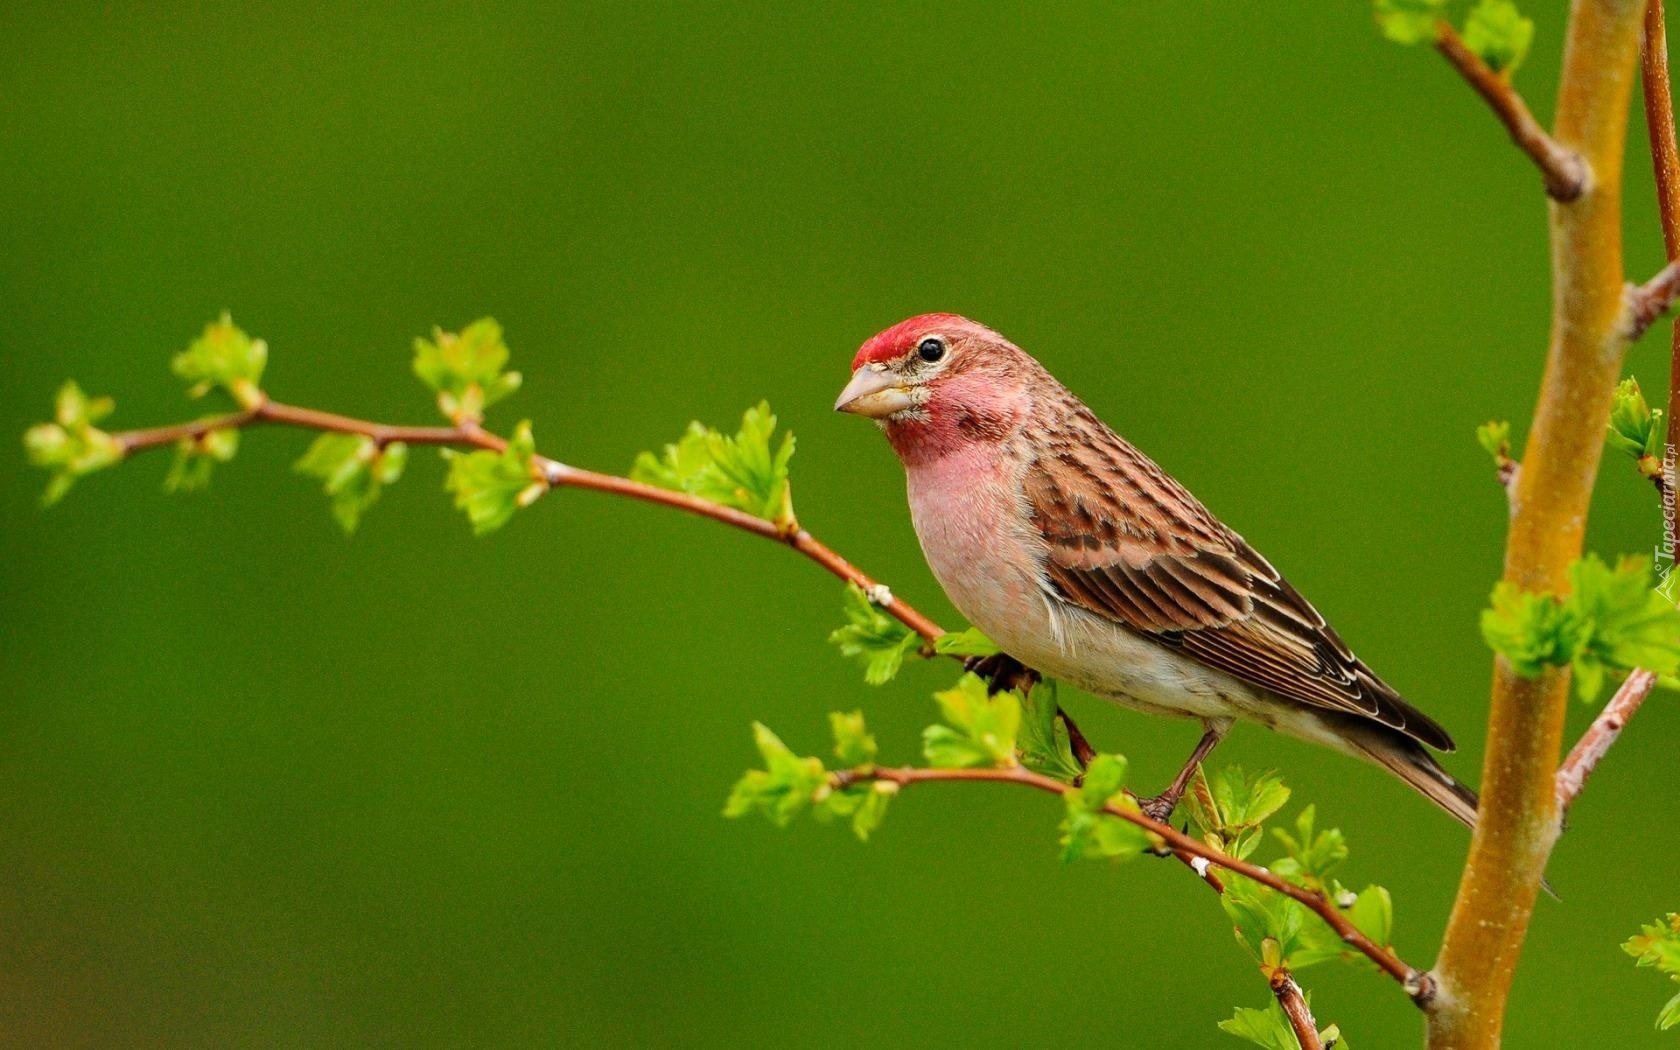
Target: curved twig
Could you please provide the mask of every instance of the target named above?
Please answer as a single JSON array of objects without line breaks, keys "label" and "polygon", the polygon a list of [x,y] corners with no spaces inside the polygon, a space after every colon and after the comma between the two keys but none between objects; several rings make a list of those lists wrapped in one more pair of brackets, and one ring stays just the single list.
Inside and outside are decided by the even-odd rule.
[{"label": "curved twig", "polygon": [[[839,578],[863,588],[882,609],[930,643],[946,632],[935,622],[850,563],[802,527],[786,526],[682,492],[663,489],[623,477],[577,468],[540,455],[533,457],[533,478],[550,486],[587,489],[686,511],[788,546]],[[164,446],[220,429],[235,429],[265,424],[362,435],[380,445],[399,442],[418,445],[459,446],[499,452],[507,448],[507,440],[469,420],[452,427],[390,425],[286,404],[263,397],[254,407],[215,418],[162,427],[113,433],[113,437],[127,455]]]},{"label": "curved twig", "polygon": [[[1295,900],[1317,914],[1349,947],[1365,956],[1396,981],[1419,1006],[1426,1006],[1434,993],[1430,978],[1366,936],[1325,896],[1289,882],[1264,867],[1233,857],[1163,822],[1157,821],[1137,811],[1109,804],[1102,811],[1153,833],[1195,870],[1195,860],[1245,876]],[[831,784],[838,790],[859,782],[882,781],[901,786],[934,782],[989,782],[1014,784],[1061,796],[1070,789],[1066,784],[1018,765],[1005,768],[976,768],[942,769],[911,767],[881,767],[831,772]]]}]

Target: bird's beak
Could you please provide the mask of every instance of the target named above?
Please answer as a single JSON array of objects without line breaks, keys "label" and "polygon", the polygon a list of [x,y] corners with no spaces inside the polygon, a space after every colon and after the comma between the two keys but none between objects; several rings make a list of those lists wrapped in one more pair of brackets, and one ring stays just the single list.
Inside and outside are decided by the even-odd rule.
[{"label": "bird's beak", "polygon": [[866,365],[855,373],[835,402],[835,410],[876,419],[881,419],[913,406],[910,388],[901,384],[899,377],[886,370]]}]

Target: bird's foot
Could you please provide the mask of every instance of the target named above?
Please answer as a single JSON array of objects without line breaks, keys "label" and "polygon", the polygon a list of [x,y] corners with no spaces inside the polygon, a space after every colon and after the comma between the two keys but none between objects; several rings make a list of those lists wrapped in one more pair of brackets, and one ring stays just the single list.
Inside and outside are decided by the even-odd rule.
[{"label": "bird's foot", "polygon": [[998,653],[990,656],[969,658],[964,664],[966,670],[986,680],[990,694],[1018,689],[1025,693],[1039,681],[1039,674],[1006,654]]},{"label": "bird's foot", "polygon": [[1152,797],[1135,799],[1140,811],[1146,816],[1159,823],[1168,823],[1179,800],[1181,792],[1168,791]]}]

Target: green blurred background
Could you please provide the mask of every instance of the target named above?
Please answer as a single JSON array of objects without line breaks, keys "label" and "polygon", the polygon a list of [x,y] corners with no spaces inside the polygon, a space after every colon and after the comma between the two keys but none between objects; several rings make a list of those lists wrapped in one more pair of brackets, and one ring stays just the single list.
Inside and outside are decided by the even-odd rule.
[{"label": "green blurred background", "polygon": [[[1460,774],[1479,769],[1489,661],[1474,624],[1500,560],[1504,509],[1473,425],[1530,412],[1548,322],[1544,207],[1536,177],[1469,91],[1428,51],[1385,44],[1362,3],[868,5],[712,4],[35,4],[0,9],[0,340],[6,364],[0,431],[41,420],[63,376],[118,398],[117,427],[191,417],[166,361],[223,307],[273,348],[267,386],[281,399],[389,419],[428,421],[430,399],[407,371],[412,336],[490,313],[502,321],[528,384],[491,422],[531,417],[545,453],[615,471],[695,418],[723,424],[764,396],[800,436],[794,491],[806,525],[947,624],[956,622],[915,548],[897,465],[873,428],[829,411],[859,341],[915,311],[960,310],[1012,335],[1270,556],[1384,675],[1458,735]],[[934,788],[905,797],[867,847],[837,828],[723,822],[718,812],[760,718],[807,751],[825,746],[825,711],[864,706],[889,757],[909,759],[950,667],[919,666],[877,691],[826,645],[841,588],[806,562],[747,536],[637,504],[559,492],[482,542],[448,506],[428,452],[347,542],[310,482],[289,472],[305,436],[266,430],[199,497],[164,497],[161,454],[86,481],[49,513],[18,449],[0,462],[4,643],[0,688],[0,1043],[22,1046],[1035,1046],[1236,1047],[1213,1022],[1267,995],[1208,892],[1172,863],[1059,865],[1054,801],[1014,791]],[[1616,947],[1641,922],[1680,905],[1676,861],[1649,846],[1676,819],[1680,711],[1661,694],[1594,781],[1550,870],[1564,901],[1541,903],[1508,1024],[1510,1046],[1671,1046],[1651,1029],[1666,988]],[[1349,880],[1393,887],[1401,952],[1427,963],[1444,922],[1468,836],[1376,770],[1250,728],[1225,745],[1223,760],[1277,768],[1353,841]],[[1416,1046],[1417,1016],[1387,981],[1331,966],[1307,973],[1319,1013],[1363,1048]],[[1145,785],[1168,777],[1196,730],[1075,698],[1074,709],[1101,745],[1128,753]],[[1600,552],[1647,551],[1656,526],[1651,491],[1620,463],[1604,476],[1590,541]],[[1538,42],[1519,82],[1542,114],[1550,111],[1564,5],[1531,2]],[[1637,141],[1629,158],[1630,271],[1660,264],[1646,156]],[[1661,334],[1630,358],[1653,395],[1662,384]]]}]

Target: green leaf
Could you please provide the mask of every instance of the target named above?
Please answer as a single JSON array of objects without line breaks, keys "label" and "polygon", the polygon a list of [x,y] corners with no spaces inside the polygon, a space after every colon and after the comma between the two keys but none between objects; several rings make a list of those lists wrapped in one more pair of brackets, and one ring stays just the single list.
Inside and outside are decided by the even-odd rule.
[{"label": "green leaf", "polygon": [[[1301,947],[1303,930],[1310,930],[1309,937],[1316,939],[1323,928],[1315,919],[1309,927],[1307,910],[1293,899],[1239,875],[1226,873],[1226,892],[1221,897],[1221,903],[1235,930],[1238,939],[1261,965],[1300,968],[1318,961],[1320,953],[1314,950],[1312,958],[1296,958]],[[1315,941],[1308,940],[1308,947],[1315,947]]]},{"label": "green leaf", "polygon": [[874,737],[867,730],[862,712],[854,711],[850,713],[830,712],[829,717],[835,741],[835,754],[842,767],[853,768],[873,765],[877,752],[877,745]]},{"label": "green leaf", "polygon": [[445,488],[453,494],[456,507],[466,513],[477,536],[499,529],[522,507],[528,506],[548,490],[547,483],[537,478],[534,463],[534,441],[529,421],[521,421],[503,452],[481,450],[468,453],[447,449],[442,451],[449,465]]},{"label": "green leaf", "polygon": [[111,466],[125,458],[124,450],[113,436],[93,425],[113,412],[114,404],[110,397],[89,398],[74,381],[66,381],[56,394],[54,421],[28,428],[23,439],[28,460],[33,466],[50,471],[51,475],[42,499],[43,505],[50,506],[59,501],[79,478]]},{"label": "green leaf", "polygon": [[637,457],[629,477],[644,484],[684,492],[791,528],[794,524],[788,468],[795,445],[792,433],[783,434],[779,443],[774,441],[777,420],[764,401],[744,412],[740,430],[731,437],[693,421],[678,443],[666,445],[659,457],[645,451]]},{"label": "green leaf", "polygon": [[[1062,860],[1067,863],[1084,858],[1107,858],[1129,860],[1152,848],[1154,844],[1149,833],[1142,828],[1111,814],[1090,810],[1078,797],[1078,792],[1070,790],[1067,794],[1067,813],[1061,826]],[[1136,808],[1128,797],[1115,804],[1127,808]]]},{"label": "green leaf", "polygon": [[1078,790],[1084,805],[1091,810],[1099,809],[1110,803],[1123,789],[1127,767],[1126,758],[1115,754],[1098,754],[1091,762],[1086,771],[1085,777]]},{"label": "green leaf", "polygon": [[[1640,934],[1634,936],[1622,945],[1623,950],[1635,958],[1636,965],[1653,967],[1666,974],[1673,980],[1680,982],[1680,914],[1670,912],[1662,922],[1644,925]],[[1667,1002],[1660,1012],[1657,1021],[1657,1027],[1664,1029],[1680,1024],[1680,993]]]},{"label": "green leaf", "polygon": [[1207,841],[1242,858],[1248,857],[1259,844],[1261,825],[1287,802],[1291,792],[1274,772],[1266,771],[1250,776],[1239,766],[1229,766],[1216,771],[1210,776],[1203,771],[1198,774],[1184,800],[1191,817]]},{"label": "green leaf", "polygon": [[1275,873],[1308,888],[1323,891],[1328,885],[1328,876],[1348,855],[1348,849],[1342,832],[1335,828],[1315,831],[1316,806],[1309,804],[1297,816],[1294,835],[1281,828],[1274,828],[1271,833],[1283,844],[1287,855],[1270,866]]},{"label": "green leaf", "polygon": [[482,318],[468,325],[458,335],[435,327],[432,339],[416,338],[414,345],[413,371],[420,379],[436,392],[438,406],[445,416],[455,422],[480,419],[485,409],[518,390],[522,382],[521,373],[504,370],[510,356],[500,325],[493,318]]},{"label": "green leaf", "polygon": [[1020,698],[1012,691],[989,696],[984,681],[972,673],[965,673],[953,688],[934,694],[947,724],[929,726],[924,731],[924,754],[934,768],[1010,767],[1016,763],[1015,749],[1021,718]]},{"label": "green leaf", "polygon": [[1073,783],[1084,771],[1073,752],[1068,732],[1064,723],[1057,715],[1059,710],[1059,687],[1055,679],[1042,679],[1037,686],[1028,691],[1022,699],[1023,718],[1018,740],[1020,760],[1027,768],[1066,783]]},{"label": "green leaf", "polygon": [[381,449],[370,437],[352,434],[326,433],[318,437],[294,467],[297,472],[321,479],[326,494],[330,497],[334,517],[347,534],[354,533],[363,513],[378,499],[383,487],[399,479],[407,462],[408,447],[401,443],[393,443]]},{"label": "green leaf", "polygon": [[1374,7],[1375,18],[1385,37],[1394,42],[1409,45],[1432,41],[1435,36],[1437,23],[1442,16],[1445,0],[1375,0]]},{"label": "green leaf", "polygon": [[935,654],[941,655],[972,658],[993,656],[1001,651],[998,645],[977,628],[971,627],[962,631],[946,633],[933,641]]},{"label": "green leaf", "polygon": [[1635,958],[1637,965],[1654,967],[1680,979],[1680,913],[1669,913],[1661,922],[1642,925],[1640,934],[1633,936],[1621,946],[1626,953]]},{"label": "green leaf", "polygon": [[871,833],[879,827],[883,820],[890,801],[897,793],[897,785],[886,781],[875,781],[848,789],[848,793],[860,800],[851,815],[851,828],[860,841],[867,841]]},{"label": "green leaf", "polygon": [[881,685],[895,677],[906,657],[919,652],[921,637],[878,608],[856,584],[848,583],[843,598],[843,610],[847,623],[830,634],[829,641],[838,647],[843,655],[857,659],[864,667],[866,684]]},{"label": "green leaf", "polygon": [[765,769],[750,770],[736,783],[725,806],[724,815],[733,819],[758,811],[777,826],[785,826],[796,816],[811,805],[818,793],[829,791],[828,777],[820,759],[796,756],[767,726],[755,722],[753,726],[755,744],[764,762]]},{"label": "green leaf", "polygon": [[1495,652],[1504,655],[1516,673],[1524,677],[1535,677],[1548,667],[1566,664],[1575,646],[1575,628],[1560,602],[1551,595],[1528,592],[1507,581],[1501,581],[1493,589],[1490,607],[1481,613],[1480,626],[1484,641]]},{"label": "green leaf", "polygon": [[1393,934],[1393,904],[1391,894],[1384,886],[1369,885],[1359,892],[1351,906],[1343,910],[1351,923],[1375,943],[1381,946],[1391,945]]},{"label": "green leaf", "polygon": [[1592,554],[1571,566],[1572,593],[1563,602],[1578,630],[1570,662],[1576,675],[1577,689],[1585,701],[1595,699],[1605,670],[1626,671],[1642,666],[1659,674],[1671,674],[1680,669],[1680,610],[1655,590],[1650,565],[1642,559],[1624,557],[1613,570]]},{"label": "green leaf", "polygon": [[1469,13],[1462,35],[1465,46],[1480,57],[1493,70],[1508,76],[1523,62],[1533,41],[1534,27],[1532,20],[1523,17],[1512,0],[1481,0]]},{"label": "green leaf", "polygon": [[1680,993],[1678,993],[1666,1003],[1659,1015],[1656,1023],[1658,1028],[1665,1030],[1680,1024]]},{"label": "green leaf", "polygon": [[1095,757],[1087,768],[1082,785],[1065,791],[1066,815],[1061,826],[1062,860],[1068,862],[1085,857],[1132,858],[1151,848],[1153,844],[1150,834],[1142,828],[1105,810],[1110,806],[1136,813],[1136,802],[1123,791],[1127,762],[1121,755],[1103,754]]},{"label": "green leaf", "polygon": [[1663,411],[1649,406],[1636,380],[1630,377],[1619,384],[1615,393],[1606,441],[1615,450],[1633,459],[1642,475],[1649,478],[1661,477],[1663,473],[1666,441],[1666,424]]},{"label": "green leaf", "polygon": [[1478,442],[1494,461],[1496,466],[1502,466],[1509,457],[1510,447],[1510,424],[1506,421],[1491,421],[1477,427],[1476,434]]},{"label": "green leaf", "polygon": [[1225,1032],[1243,1039],[1266,1050],[1300,1050],[1300,1044],[1288,1019],[1274,998],[1262,1009],[1238,1007],[1231,1018],[1219,1022],[1218,1027]]},{"label": "green leaf", "polygon": [[184,437],[177,443],[175,457],[164,483],[165,492],[191,492],[200,490],[208,485],[215,462],[229,462],[236,455],[239,443],[239,430],[231,428],[218,428],[194,437]]},{"label": "green leaf", "polygon": [[1570,566],[1571,592],[1565,598],[1524,592],[1503,581],[1493,591],[1491,608],[1482,613],[1482,633],[1490,648],[1505,656],[1517,673],[1530,678],[1550,667],[1572,666],[1579,695],[1590,701],[1596,697],[1607,674],[1644,667],[1664,676],[1680,669],[1680,612],[1665,589],[1654,581],[1650,565],[1639,558],[1623,558],[1613,570],[1595,555],[1589,555]]},{"label": "green leaf", "polygon": [[243,406],[249,408],[261,403],[260,381],[266,365],[268,351],[265,341],[255,340],[232,323],[230,315],[224,312],[219,319],[207,325],[200,337],[172,359],[172,371],[190,385],[189,395],[198,398],[214,388],[222,388]]}]

